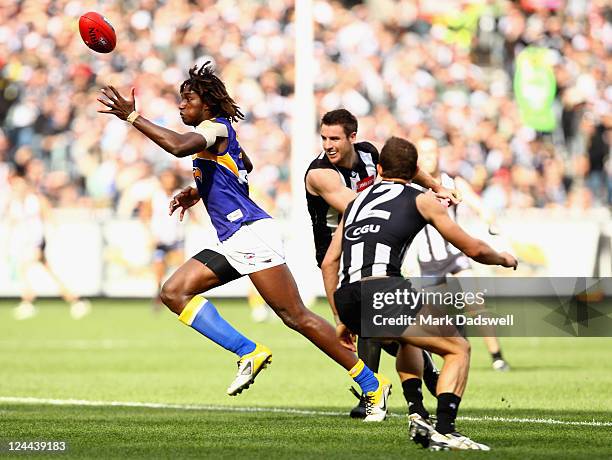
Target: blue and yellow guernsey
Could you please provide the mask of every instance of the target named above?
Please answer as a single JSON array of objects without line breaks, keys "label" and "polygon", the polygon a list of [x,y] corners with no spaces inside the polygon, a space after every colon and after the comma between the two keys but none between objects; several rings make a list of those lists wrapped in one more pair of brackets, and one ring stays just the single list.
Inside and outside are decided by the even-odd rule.
[{"label": "blue and yellow guernsey", "polygon": [[193,164],[193,174],[199,194],[207,210],[220,241],[225,241],[230,237],[245,223],[256,221],[271,217],[249,197],[248,181],[246,176],[247,172],[241,157],[241,148],[236,138],[236,133],[228,119],[222,118],[217,118],[211,121],[224,124],[227,128],[228,134],[228,144],[226,150],[217,154],[204,151],[192,156]]}]

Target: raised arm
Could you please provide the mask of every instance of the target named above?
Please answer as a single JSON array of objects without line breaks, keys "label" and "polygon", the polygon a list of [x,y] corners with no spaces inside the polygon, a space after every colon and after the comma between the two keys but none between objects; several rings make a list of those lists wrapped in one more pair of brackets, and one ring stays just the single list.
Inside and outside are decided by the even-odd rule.
[{"label": "raised arm", "polygon": [[197,132],[183,133],[178,133],[172,130],[159,126],[145,118],[136,111],[135,107],[134,88],[131,91],[131,99],[125,99],[113,86],[109,86],[102,89],[101,91],[107,99],[100,98],[96,99],[110,109],[108,110],[99,110],[98,113],[112,114],[123,120],[129,121],[133,126],[166,151],[177,157],[185,157],[201,151],[207,148],[209,140],[201,134]]},{"label": "raised arm", "polygon": [[315,169],[308,172],[306,179],[306,187],[309,193],[320,196],[332,207],[340,213],[344,213],[344,211],[350,202],[357,196],[355,192],[343,184],[337,172],[330,169]]},{"label": "raised arm", "polygon": [[198,153],[206,148],[206,141],[201,134],[194,132],[181,134],[166,128],[157,125],[140,115],[133,121],[133,126],[162,148],[176,157],[180,158],[192,155]]},{"label": "raised arm", "polygon": [[416,200],[417,207],[422,216],[432,225],[436,228],[445,239],[469,257],[478,262],[489,265],[499,265],[510,268],[516,269],[518,262],[513,256],[505,252],[499,253],[483,241],[472,237],[468,234],[454,221],[450,217],[446,208],[436,200],[432,194],[424,193],[418,196]]}]

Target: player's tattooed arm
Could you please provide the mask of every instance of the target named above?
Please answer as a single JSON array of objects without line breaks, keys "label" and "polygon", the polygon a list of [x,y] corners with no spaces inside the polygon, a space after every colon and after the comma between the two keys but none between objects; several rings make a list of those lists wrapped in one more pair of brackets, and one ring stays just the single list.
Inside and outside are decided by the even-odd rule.
[{"label": "player's tattooed arm", "polygon": [[425,219],[429,223],[435,227],[444,238],[446,240],[469,257],[478,262],[489,265],[500,265],[508,268],[512,268],[516,269],[518,262],[516,258],[510,254],[505,252],[499,253],[483,241],[472,237],[461,228],[455,221],[451,219],[446,208],[441,204],[429,193],[424,193],[417,196],[416,203],[419,212]]},{"label": "player's tattooed arm", "polygon": [[344,185],[341,181],[337,172],[330,169],[316,169],[308,172],[306,179],[306,187],[309,193],[320,196],[332,207],[342,214],[350,202],[354,200],[357,196],[355,192]]},{"label": "player's tattooed arm", "polygon": [[[125,99],[112,85],[101,89],[102,94],[107,98],[100,98],[96,99],[110,110],[98,110],[99,113],[110,114],[114,115],[123,120],[130,121],[134,127],[166,151],[177,157],[185,157],[199,152],[206,149],[207,143],[206,139],[200,134],[194,132],[188,133],[179,133],[155,124],[136,112],[134,89],[133,87],[131,91],[131,99]],[[132,120],[128,117],[134,117]]]}]

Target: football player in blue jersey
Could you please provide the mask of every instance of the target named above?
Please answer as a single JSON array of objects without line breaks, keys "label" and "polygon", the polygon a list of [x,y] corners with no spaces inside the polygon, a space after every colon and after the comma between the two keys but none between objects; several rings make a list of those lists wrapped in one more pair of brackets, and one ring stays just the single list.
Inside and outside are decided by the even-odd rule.
[{"label": "football player in blue jersey", "polygon": [[208,61],[203,67],[190,69],[188,79],[181,84],[179,110],[183,123],[195,128],[193,132],[179,133],[155,124],[135,111],[134,89],[127,100],[112,85],[102,89],[103,96],[97,99],[108,108],[98,111],[125,120],[166,151],[177,157],[192,156],[194,176],[197,188],[176,197],[170,205],[170,212],[191,206],[201,198],[216,230],[220,242],[217,251],[206,249],[183,264],[161,288],[161,297],[164,303],[179,319],[216,343],[238,355],[238,372],[227,393],[235,396],[251,384],[257,375],[271,360],[271,351],[263,345],[250,340],[236,330],[220,316],[213,304],[201,295],[205,291],[247,274],[264,299],[286,325],[302,334],[349,372],[368,398],[366,422],[385,419],[391,384],[384,376],[374,373],[350,350],[342,346],[337,337],[333,326],[304,306],[293,277],[285,262],[281,237],[272,218],[249,197],[244,156],[232,124],[244,118],[240,108],[228,94],[224,83],[215,75]]}]

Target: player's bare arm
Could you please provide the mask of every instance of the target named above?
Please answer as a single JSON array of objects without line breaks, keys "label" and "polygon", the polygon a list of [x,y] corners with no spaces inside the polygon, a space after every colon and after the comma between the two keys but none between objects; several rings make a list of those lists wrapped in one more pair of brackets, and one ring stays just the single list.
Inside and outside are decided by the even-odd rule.
[{"label": "player's bare arm", "polygon": [[[96,99],[110,110],[99,110],[98,113],[112,114],[123,120],[130,121],[134,127],[166,151],[177,157],[185,157],[202,151],[207,148],[207,140],[200,134],[195,132],[187,133],[178,133],[174,131],[155,124],[136,112],[134,89],[133,87],[131,91],[131,99],[125,99],[112,85],[101,89],[101,91],[107,99],[100,98]],[[128,116],[134,116],[135,113],[137,117],[133,120],[128,120]]]},{"label": "player's bare arm", "polygon": [[309,193],[320,196],[332,207],[342,214],[347,206],[357,196],[355,192],[343,184],[340,179],[338,173],[333,170],[327,169],[319,169],[309,171],[306,177],[306,187]]},{"label": "player's bare arm", "polygon": [[332,239],[321,266],[325,290],[336,324],[340,323],[339,317],[334,300],[334,293],[338,284],[338,272],[340,264],[340,260],[342,249],[343,221],[342,219]]},{"label": "player's bare arm", "polygon": [[426,189],[431,189],[439,200],[448,200],[451,204],[456,205],[460,203],[462,199],[460,191],[453,189],[449,189],[443,186],[427,172],[417,168],[417,171],[412,181],[417,184]]},{"label": "player's bare arm", "polygon": [[510,268],[516,269],[518,262],[513,256],[505,252],[499,253],[483,241],[472,237],[451,219],[445,207],[437,201],[433,194],[425,193],[418,196],[416,200],[416,204],[419,211],[424,218],[439,231],[444,238],[469,257],[478,262],[489,265],[499,265]]},{"label": "player's bare arm", "polygon": [[491,210],[487,208],[482,199],[473,189],[471,185],[464,179],[460,177],[456,177],[455,182],[457,189],[461,194],[464,203],[469,206],[472,210],[478,214],[479,218],[483,220],[489,227],[489,234],[498,234],[498,231],[495,227],[495,215]]},{"label": "player's bare arm", "polygon": [[342,248],[343,221],[341,221],[338,228],[333,237],[321,267],[326,294],[333,314],[336,325],[336,334],[341,344],[346,348],[352,351],[356,351],[355,343],[356,337],[346,326],[340,319],[335,305],[334,294],[338,281],[338,273]]}]

